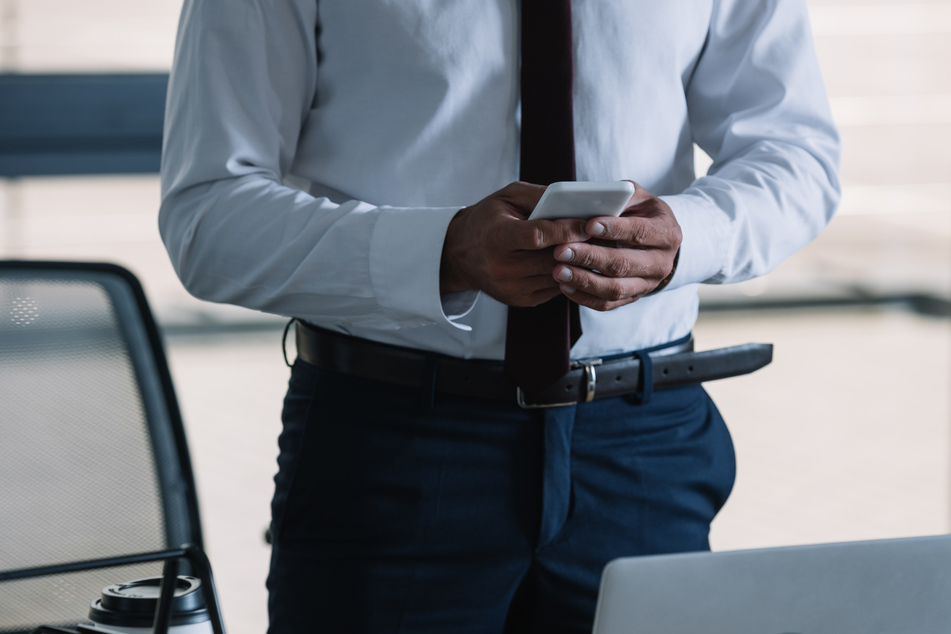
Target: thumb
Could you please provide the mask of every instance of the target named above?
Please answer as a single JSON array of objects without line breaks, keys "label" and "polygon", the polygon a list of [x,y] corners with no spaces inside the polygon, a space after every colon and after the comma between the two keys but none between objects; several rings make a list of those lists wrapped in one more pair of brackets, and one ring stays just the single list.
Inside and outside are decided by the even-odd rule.
[{"label": "thumb", "polygon": [[645,189],[641,185],[630,179],[626,180],[634,185],[635,189],[627,203],[624,213],[628,213],[632,208],[637,206],[652,198],[653,198],[652,194]]},{"label": "thumb", "polygon": [[515,210],[527,218],[538,203],[547,188],[546,186],[518,181],[510,184],[498,192]]}]

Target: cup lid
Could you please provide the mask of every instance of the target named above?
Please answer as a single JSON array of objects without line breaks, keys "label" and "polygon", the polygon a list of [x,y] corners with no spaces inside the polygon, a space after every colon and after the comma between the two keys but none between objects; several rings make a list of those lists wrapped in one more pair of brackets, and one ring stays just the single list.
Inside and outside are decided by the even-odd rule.
[{"label": "cup lid", "polygon": [[[158,576],[112,585],[104,588],[100,597],[92,601],[89,617],[94,623],[134,627],[151,627],[160,594],[162,577]],[[206,621],[210,618],[201,588],[201,580],[187,576],[178,576],[172,601],[171,625],[181,625]]]}]

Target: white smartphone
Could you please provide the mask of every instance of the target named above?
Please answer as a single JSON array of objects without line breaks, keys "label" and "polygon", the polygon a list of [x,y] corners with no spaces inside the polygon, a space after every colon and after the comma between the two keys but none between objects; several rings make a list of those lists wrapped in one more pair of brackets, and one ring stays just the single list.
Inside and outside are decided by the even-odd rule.
[{"label": "white smartphone", "polygon": [[573,218],[586,219],[601,216],[618,216],[625,208],[635,189],[634,183],[628,181],[590,182],[557,182],[549,185],[528,219],[540,219]]}]

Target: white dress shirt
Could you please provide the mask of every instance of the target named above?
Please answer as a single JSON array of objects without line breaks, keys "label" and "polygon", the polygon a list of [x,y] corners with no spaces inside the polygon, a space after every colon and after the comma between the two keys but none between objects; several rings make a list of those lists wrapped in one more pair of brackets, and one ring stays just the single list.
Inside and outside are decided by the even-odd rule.
[{"label": "white dress shirt", "polygon": [[[185,0],[169,90],[162,174],[161,234],[186,289],[201,298],[298,318],[352,335],[469,358],[502,359],[507,307],[478,292],[439,296],[439,265],[446,229],[454,214],[519,177],[519,2],[509,0]],[[737,282],[766,273],[821,232],[837,205],[839,144],[814,52],[803,0],[574,0],[573,11],[575,62],[574,105],[578,180],[634,180],[668,202],[684,232],[679,267],[667,290],[610,312],[580,309],[584,334],[571,352],[577,358],[639,349],[685,336],[697,320],[697,284]],[[715,159],[708,176],[694,178],[693,142]]]}]

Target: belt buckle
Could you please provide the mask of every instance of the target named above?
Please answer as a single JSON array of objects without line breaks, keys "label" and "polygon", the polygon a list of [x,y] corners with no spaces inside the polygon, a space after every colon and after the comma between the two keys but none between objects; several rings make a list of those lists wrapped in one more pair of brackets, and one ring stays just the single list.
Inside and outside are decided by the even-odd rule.
[{"label": "belt buckle", "polygon": [[[575,369],[584,368],[585,392],[585,397],[584,402],[591,402],[595,396],[597,377],[595,367],[602,365],[603,361],[601,358],[591,358],[572,362],[569,369]],[[535,404],[526,402],[521,388],[517,388],[516,396],[517,404],[524,409],[536,409],[574,405],[581,401],[572,401],[556,403],[545,403]]]}]

